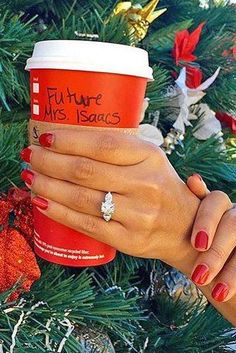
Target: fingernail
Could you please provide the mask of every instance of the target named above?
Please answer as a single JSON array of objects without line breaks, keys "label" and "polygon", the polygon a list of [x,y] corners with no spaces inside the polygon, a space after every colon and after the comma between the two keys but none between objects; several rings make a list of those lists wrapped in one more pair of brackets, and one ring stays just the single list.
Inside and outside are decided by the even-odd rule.
[{"label": "fingernail", "polygon": [[26,148],[24,148],[20,153],[20,158],[25,161],[25,162],[30,163],[31,153],[32,155],[32,150],[28,147]]},{"label": "fingernail", "polygon": [[193,176],[197,177],[200,181],[204,181],[203,180],[200,174],[196,173],[191,176]]},{"label": "fingernail", "polygon": [[195,241],[195,246],[197,249],[206,250],[208,247],[208,242],[209,238],[207,233],[206,232],[206,231],[201,230],[203,231],[199,231],[196,236]]},{"label": "fingernail", "polygon": [[203,264],[199,264],[195,269],[191,277],[192,281],[193,281],[197,284],[202,285],[207,281],[210,271],[209,273],[209,267]]},{"label": "fingernail", "polygon": [[33,204],[41,209],[46,210],[48,207],[48,201],[38,196],[36,196],[32,198],[32,202]]},{"label": "fingernail", "polygon": [[212,292],[212,296],[215,300],[220,302],[224,301],[227,296],[229,292],[229,288],[227,284],[223,283],[219,283],[213,288]]},{"label": "fingernail", "polygon": [[39,143],[44,147],[51,147],[52,143],[53,143],[54,135],[51,133],[44,133],[40,135],[39,139]]},{"label": "fingernail", "polygon": [[32,185],[34,177],[34,173],[31,171],[27,169],[24,169],[21,173],[21,179],[25,182],[30,185]]}]

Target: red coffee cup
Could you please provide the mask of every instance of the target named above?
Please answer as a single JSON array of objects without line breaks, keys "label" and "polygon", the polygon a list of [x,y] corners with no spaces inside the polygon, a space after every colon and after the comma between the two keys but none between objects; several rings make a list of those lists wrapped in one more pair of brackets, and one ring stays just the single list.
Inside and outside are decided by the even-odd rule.
[{"label": "red coffee cup", "polygon": [[[152,79],[152,71],[148,63],[148,54],[145,50],[128,46],[101,42],[54,40],[36,43],[32,57],[27,60],[26,69],[30,71],[31,109],[31,118],[29,124],[29,143],[39,145],[39,137],[41,133],[57,129],[89,129],[121,131],[131,134],[137,133],[147,81]],[[43,214],[33,205],[34,221],[34,236],[35,252],[42,258],[52,262],[68,266],[94,266],[104,264],[113,260],[116,254],[115,249],[84,234],[54,221]]]}]

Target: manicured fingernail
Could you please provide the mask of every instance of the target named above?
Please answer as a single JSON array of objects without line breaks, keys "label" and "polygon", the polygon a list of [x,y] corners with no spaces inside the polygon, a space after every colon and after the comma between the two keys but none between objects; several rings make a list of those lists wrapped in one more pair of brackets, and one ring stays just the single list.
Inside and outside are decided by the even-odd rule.
[{"label": "manicured fingernail", "polygon": [[30,185],[32,185],[34,177],[34,173],[31,171],[27,169],[24,169],[21,173],[21,179],[25,182]]},{"label": "manicured fingernail", "polygon": [[197,249],[206,250],[208,247],[208,242],[209,238],[207,233],[206,232],[206,231],[201,230],[203,231],[199,231],[196,236],[195,241],[195,246]]},{"label": "manicured fingernail", "polygon": [[191,277],[191,278],[196,284],[203,285],[207,280],[210,272],[208,266],[207,266],[203,264],[199,264],[195,269]]},{"label": "manicured fingernail", "polygon": [[224,301],[227,296],[229,292],[229,288],[227,284],[223,283],[219,283],[213,288],[212,292],[212,296],[215,300],[220,302]]},{"label": "manicured fingernail", "polygon": [[40,135],[39,139],[39,143],[44,147],[51,147],[52,143],[53,143],[54,135],[51,133],[44,133]]},{"label": "manicured fingernail", "polygon": [[196,173],[191,176],[197,177],[200,181],[204,181],[203,180],[200,174]]},{"label": "manicured fingernail", "polygon": [[28,147],[26,148],[24,148],[20,153],[20,158],[24,161],[28,163],[30,163],[31,153],[32,155],[32,150]]},{"label": "manicured fingernail", "polygon": [[48,201],[38,196],[36,196],[32,198],[32,202],[33,204],[41,209],[46,210],[48,207]]}]

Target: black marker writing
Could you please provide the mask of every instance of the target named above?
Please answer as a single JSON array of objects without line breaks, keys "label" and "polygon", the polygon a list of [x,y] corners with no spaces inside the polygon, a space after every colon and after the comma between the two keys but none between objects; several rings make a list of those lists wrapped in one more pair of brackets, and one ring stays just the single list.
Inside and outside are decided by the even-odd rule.
[{"label": "black marker writing", "polygon": [[91,123],[95,123],[102,122],[106,124],[107,125],[118,125],[121,119],[118,112],[112,113],[106,113],[98,114],[92,113],[94,114],[88,114],[87,111],[83,110],[81,111],[77,110],[77,122],[80,123],[85,123],[83,122]]}]

